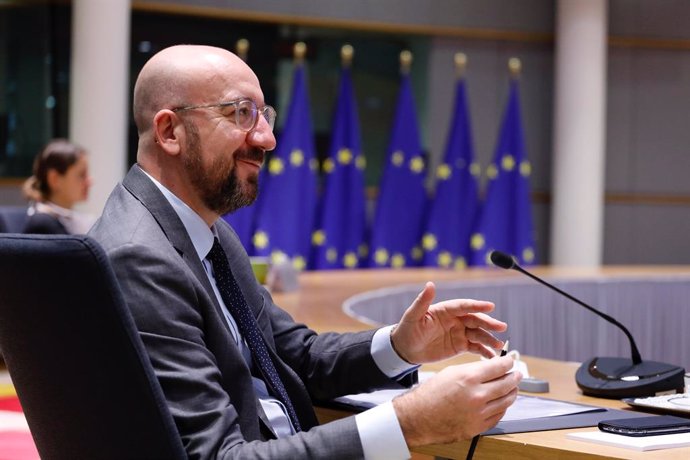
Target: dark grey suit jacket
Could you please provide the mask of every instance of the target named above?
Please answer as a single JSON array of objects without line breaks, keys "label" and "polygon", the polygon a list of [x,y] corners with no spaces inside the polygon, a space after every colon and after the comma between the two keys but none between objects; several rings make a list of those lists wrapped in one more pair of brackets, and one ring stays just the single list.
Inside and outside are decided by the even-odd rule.
[{"label": "dark grey suit jacket", "polygon": [[228,256],[232,270],[277,362],[278,370],[294,405],[304,431],[288,438],[275,439],[263,421],[265,417],[253,389],[250,371],[234,341],[201,262],[183,225],[172,207],[149,178],[135,165],[109,197],[102,216],[89,233],[103,246],[110,258],[190,458],[358,458],[363,456],[354,416],[318,427],[311,400],[325,400],[344,394],[368,391],[375,388],[402,388],[378,369],[369,352],[374,331],[353,334],[317,333],[296,322],[273,303],[270,294],[256,282],[246,253],[232,229],[220,218],[216,224],[221,243]]}]

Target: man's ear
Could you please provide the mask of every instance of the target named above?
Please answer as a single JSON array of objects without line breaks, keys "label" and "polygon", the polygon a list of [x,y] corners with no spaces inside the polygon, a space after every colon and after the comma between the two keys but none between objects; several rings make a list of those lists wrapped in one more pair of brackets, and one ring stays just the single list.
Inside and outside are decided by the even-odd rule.
[{"label": "man's ear", "polygon": [[168,154],[173,156],[179,154],[184,141],[185,130],[179,117],[171,110],[165,109],[157,112],[154,117],[153,121],[155,142]]}]

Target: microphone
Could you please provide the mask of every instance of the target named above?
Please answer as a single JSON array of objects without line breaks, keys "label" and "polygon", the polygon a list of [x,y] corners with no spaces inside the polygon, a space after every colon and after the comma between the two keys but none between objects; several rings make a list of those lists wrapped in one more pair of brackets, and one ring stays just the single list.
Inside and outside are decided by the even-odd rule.
[{"label": "microphone", "polygon": [[669,364],[652,361],[643,361],[636,344],[629,330],[622,324],[610,316],[589,305],[536,276],[520,267],[514,257],[503,252],[494,250],[490,255],[491,262],[498,267],[508,270],[513,269],[529,277],[562,295],[615,325],[624,332],[630,342],[631,358],[596,357],[584,362],[576,372],[576,382],[585,395],[608,398],[644,397],[651,396],[666,392],[684,392],[684,368]]}]

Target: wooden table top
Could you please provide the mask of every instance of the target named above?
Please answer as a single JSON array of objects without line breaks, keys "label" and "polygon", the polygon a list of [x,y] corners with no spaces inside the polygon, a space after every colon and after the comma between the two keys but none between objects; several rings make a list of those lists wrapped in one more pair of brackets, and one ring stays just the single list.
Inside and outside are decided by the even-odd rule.
[{"label": "wooden table top", "polygon": [[[426,269],[337,271],[308,272],[300,275],[300,286],[297,291],[273,294],[275,302],[287,311],[298,321],[305,323],[318,332],[333,331],[340,332],[369,329],[370,326],[346,315],[341,308],[343,302],[351,296],[365,291],[405,284],[418,284],[420,289],[426,281],[481,280],[511,277],[523,275],[492,268],[459,271]],[[690,459],[690,447],[643,452],[572,440],[565,438],[566,433],[581,431],[593,431],[594,427],[491,436],[481,438],[474,455],[475,459],[488,459],[505,458],[509,455],[512,460],[542,458],[577,459],[588,458],[607,459]],[[619,409],[632,410],[622,401],[596,398],[583,395],[576,385],[574,376],[579,364],[523,356],[532,376],[548,380],[550,385],[550,392],[539,396],[591,405]],[[598,276],[611,276],[630,277],[685,274],[690,274],[690,267],[684,266],[640,267],[606,267],[599,269],[557,268],[538,267],[532,270],[538,276],[576,278]],[[465,458],[469,445],[469,440],[450,444],[427,446],[414,450],[420,453],[449,458]],[[471,355],[464,355],[450,360],[423,366],[424,370],[438,370],[447,365],[471,361],[479,358]],[[322,421],[347,416],[346,412],[329,409],[318,409]]]}]

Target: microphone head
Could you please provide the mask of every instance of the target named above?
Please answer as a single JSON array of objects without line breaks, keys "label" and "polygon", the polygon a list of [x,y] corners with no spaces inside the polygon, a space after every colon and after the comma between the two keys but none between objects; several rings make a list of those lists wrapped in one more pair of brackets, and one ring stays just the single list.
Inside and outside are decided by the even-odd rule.
[{"label": "microphone head", "polygon": [[513,256],[503,252],[494,250],[490,254],[490,260],[494,265],[504,269],[510,269],[515,268],[516,264],[515,258]]}]

